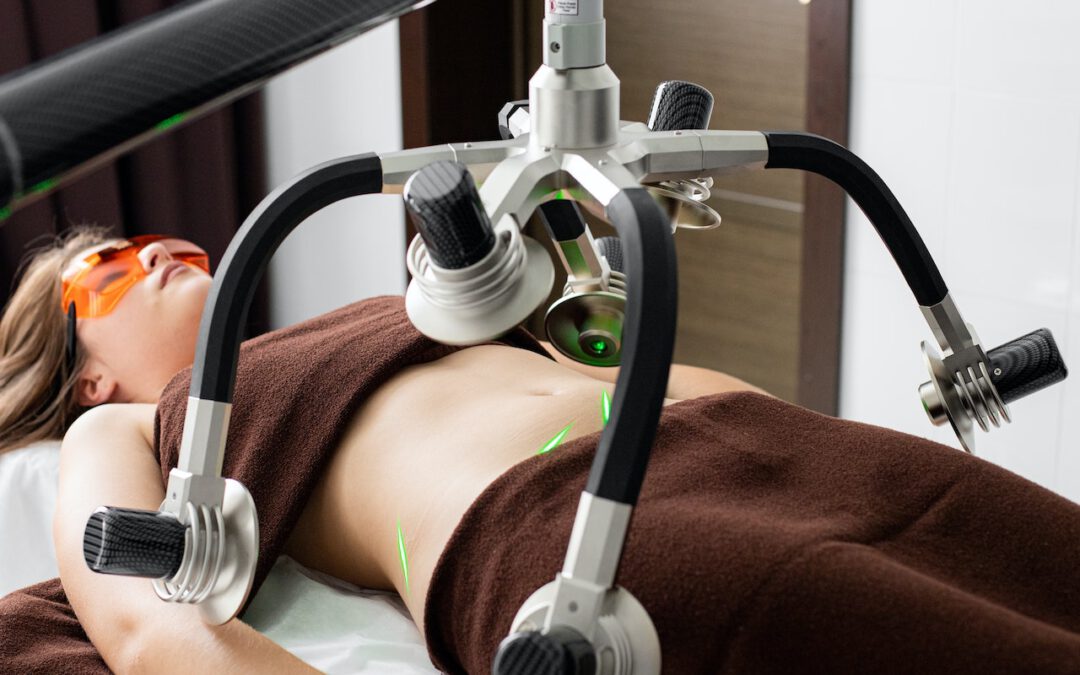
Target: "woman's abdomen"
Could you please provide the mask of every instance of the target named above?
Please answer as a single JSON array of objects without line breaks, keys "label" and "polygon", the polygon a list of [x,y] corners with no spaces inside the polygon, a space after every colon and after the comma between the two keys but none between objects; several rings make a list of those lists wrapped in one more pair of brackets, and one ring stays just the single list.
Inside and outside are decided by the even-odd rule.
[{"label": "woman's abdomen", "polygon": [[406,368],[389,380],[358,410],[290,542],[288,552],[303,563],[364,587],[397,589],[419,622],[429,579],[445,545],[462,516],[483,489],[513,465],[538,454],[558,453],[558,445],[603,429],[603,393],[611,397],[615,385],[596,380],[529,351],[497,345],[484,345],[455,352],[437,361]]}]

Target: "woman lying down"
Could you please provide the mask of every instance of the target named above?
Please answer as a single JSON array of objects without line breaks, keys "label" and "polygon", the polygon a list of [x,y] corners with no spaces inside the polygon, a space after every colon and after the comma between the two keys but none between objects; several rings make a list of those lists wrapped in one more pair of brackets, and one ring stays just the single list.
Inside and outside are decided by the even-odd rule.
[{"label": "woman lying down", "polygon": [[[815,414],[712,371],[675,366],[648,470],[616,580],[644,604],[660,633],[664,673],[1080,673],[1080,507],[986,462],[920,438]],[[241,480],[256,498],[262,531],[255,591],[283,552],[316,570],[367,588],[397,591],[422,631],[433,663],[446,672],[486,673],[523,600],[560,571],[578,501],[603,424],[600,396],[612,393],[614,372],[598,378],[558,360],[522,328],[488,344],[460,349],[433,343],[410,326],[400,297],[385,295],[246,342],[241,351],[223,474]],[[83,232],[33,260],[2,320],[0,449],[63,434],[60,497],[53,529],[61,577],[0,600],[0,672],[306,672],[308,666],[239,620],[217,627],[204,625],[193,606],[162,603],[145,580],[90,573],[80,548],[87,516],[101,504],[156,510],[163,497],[163,480],[177,461],[198,324],[211,281],[197,246],[174,239],[106,241]],[[75,302],[75,359],[66,365],[66,308]]]}]

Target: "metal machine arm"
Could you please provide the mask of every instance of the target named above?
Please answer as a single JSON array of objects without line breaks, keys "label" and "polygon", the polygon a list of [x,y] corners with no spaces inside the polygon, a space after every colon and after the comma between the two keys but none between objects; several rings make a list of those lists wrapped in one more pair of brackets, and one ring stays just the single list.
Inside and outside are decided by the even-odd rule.
[{"label": "metal machine arm", "polygon": [[[425,269],[454,283],[493,268],[507,285],[529,279],[528,291],[506,293],[520,305],[501,312],[499,295],[486,301],[487,324],[469,332],[439,318],[448,338],[464,345],[504,328],[551,279],[535,248],[515,236],[535,211],[554,199],[571,199],[614,225],[619,236],[600,249],[583,223],[567,228],[548,222],[571,281],[561,302],[574,309],[560,316],[569,338],[588,333],[575,317],[604,312],[606,365],[622,362],[612,407],[577,513],[563,570],[524,603],[494,662],[496,673],[652,674],[660,672],[660,643],[647,612],[629,592],[613,585],[629,524],[640,490],[661,410],[674,341],[677,279],[672,235],[676,226],[716,227],[720,217],[703,204],[714,176],[754,168],[793,168],[818,173],[838,183],[862,207],[898,263],[945,356],[926,352],[933,379],[919,389],[934,422],[950,421],[969,450],[972,423],[1009,419],[1005,402],[1064,378],[1065,368],[1049,333],[1038,331],[987,353],[954,304],[929,253],[899,203],[873,170],[847,150],[825,139],[797,132],[707,131],[711,95],[696,85],[669,81],[658,90],[648,124],[619,121],[619,80],[605,63],[602,0],[545,3],[544,63],[530,82],[530,100],[503,109],[503,141],[453,144],[335,160],[300,176],[268,196],[235,236],[217,273],[201,323],[179,464],[170,474],[166,499],[159,513],[105,507],[89,518],[84,540],[87,563],[98,572],[152,577],[162,599],[200,604],[207,622],[221,623],[235,616],[250,590],[257,551],[257,515],[246,488],[220,477],[243,321],[256,283],[282,239],[311,213],[342,198],[375,192],[408,193],[408,182],[435,164],[453,162],[464,191],[454,195],[477,206],[469,224],[491,248],[466,257],[456,269],[440,269],[434,254]],[[238,0],[189,4],[160,23],[148,22],[0,84],[0,218],[101,157],[128,149],[170,121],[218,104],[295,61],[418,3],[413,0],[311,0],[300,5],[280,0],[243,0],[244,12],[229,13]],[[197,54],[205,37],[220,56],[163,66],[184,68],[193,90],[169,96],[148,82],[166,81],[130,53],[169,55],[172,30],[180,52]],[[308,39],[280,42],[276,31],[244,31],[260,38],[257,58],[228,36],[251,21],[298,26]],[[218,82],[213,77],[229,59],[245,62]],[[86,84],[86,100],[110,91],[99,108],[74,95]],[[490,266],[492,259],[505,251],[515,264]],[[612,269],[615,249],[623,259],[618,277]],[[584,302],[590,294],[607,294],[602,301]],[[274,49],[288,43],[290,58]],[[330,17],[328,29],[316,19]]]}]

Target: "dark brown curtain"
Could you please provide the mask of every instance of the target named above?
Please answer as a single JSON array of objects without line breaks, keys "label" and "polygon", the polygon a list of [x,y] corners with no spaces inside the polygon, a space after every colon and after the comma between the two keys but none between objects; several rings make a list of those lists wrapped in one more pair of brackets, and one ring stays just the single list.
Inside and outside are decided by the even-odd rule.
[{"label": "dark brown curtain", "polygon": [[[170,234],[188,238],[208,250],[214,269],[244,218],[267,192],[265,184],[262,104],[260,94],[255,94],[171,132],[56,191],[39,202],[22,208],[0,223],[0,302],[7,304],[18,265],[28,249],[75,224],[90,223],[109,227],[119,236],[154,233]],[[6,74],[125,24],[180,3],[173,0],[0,0],[0,74]],[[259,289],[247,321],[249,336],[264,332],[269,326],[265,288]]]}]

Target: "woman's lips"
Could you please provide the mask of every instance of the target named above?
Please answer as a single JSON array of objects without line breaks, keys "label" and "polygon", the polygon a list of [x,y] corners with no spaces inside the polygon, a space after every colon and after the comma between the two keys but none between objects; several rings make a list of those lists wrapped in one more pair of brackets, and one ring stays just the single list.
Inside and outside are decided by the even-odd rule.
[{"label": "woman's lips", "polygon": [[180,262],[171,262],[163,270],[161,276],[160,287],[163,288],[172,276],[178,273],[186,268],[185,264]]}]

